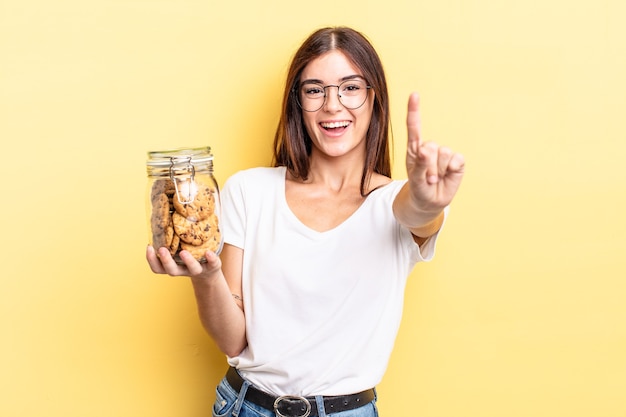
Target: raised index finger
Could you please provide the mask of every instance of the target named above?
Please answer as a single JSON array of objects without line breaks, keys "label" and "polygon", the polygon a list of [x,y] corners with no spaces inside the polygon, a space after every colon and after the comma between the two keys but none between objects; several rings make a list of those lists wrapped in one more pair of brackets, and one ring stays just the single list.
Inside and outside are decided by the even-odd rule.
[{"label": "raised index finger", "polygon": [[420,102],[419,94],[414,92],[410,95],[408,103],[407,118],[408,147],[408,148],[416,153],[420,145],[421,131],[421,121],[419,109],[419,100]]}]

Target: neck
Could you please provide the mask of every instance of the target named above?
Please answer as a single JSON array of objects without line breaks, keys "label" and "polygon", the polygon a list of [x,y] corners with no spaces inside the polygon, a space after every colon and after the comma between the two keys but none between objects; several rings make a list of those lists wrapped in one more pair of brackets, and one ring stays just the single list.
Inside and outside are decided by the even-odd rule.
[{"label": "neck", "polygon": [[360,189],[364,163],[363,158],[334,158],[321,155],[316,155],[315,152],[311,156],[311,162],[309,176],[307,183],[322,185],[334,191],[338,192],[347,189],[355,188]]}]

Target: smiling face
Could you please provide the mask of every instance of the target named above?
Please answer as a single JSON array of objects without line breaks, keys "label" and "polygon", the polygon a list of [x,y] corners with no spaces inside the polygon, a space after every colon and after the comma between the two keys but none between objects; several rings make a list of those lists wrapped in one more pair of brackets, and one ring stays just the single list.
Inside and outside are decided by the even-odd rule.
[{"label": "smiling face", "polygon": [[311,61],[304,69],[301,75],[301,84],[312,82],[329,87],[325,88],[326,94],[326,100],[319,110],[311,112],[302,110],[304,124],[313,144],[313,153],[317,152],[330,157],[337,157],[356,153],[364,158],[365,154],[365,137],[370,125],[374,102],[374,94],[372,90],[367,90],[367,99],[363,105],[355,109],[348,109],[339,100],[337,86],[348,79],[362,79],[362,73],[347,58],[342,52],[333,50]]}]

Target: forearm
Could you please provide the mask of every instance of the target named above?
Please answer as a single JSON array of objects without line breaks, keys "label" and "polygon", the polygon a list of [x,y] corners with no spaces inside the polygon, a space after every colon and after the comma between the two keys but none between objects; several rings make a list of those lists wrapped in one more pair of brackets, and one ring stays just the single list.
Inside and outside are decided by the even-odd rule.
[{"label": "forearm", "polygon": [[238,302],[234,299],[228,286],[220,271],[220,276],[214,279],[191,278],[201,323],[223,353],[231,357],[238,355],[247,345],[244,313]]},{"label": "forearm", "polygon": [[435,207],[423,208],[413,200],[410,194],[409,184],[407,183],[402,188],[396,197],[393,203],[393,212],[398,222],[410,230],[416,236],[420,238],[427,238],[438,232],[443,224],[444,218],[444,208]]}]

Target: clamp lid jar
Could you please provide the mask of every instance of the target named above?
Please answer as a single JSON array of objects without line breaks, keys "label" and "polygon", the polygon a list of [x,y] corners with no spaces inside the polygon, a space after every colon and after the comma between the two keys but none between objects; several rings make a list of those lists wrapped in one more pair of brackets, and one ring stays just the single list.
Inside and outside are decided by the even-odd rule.
[{"label": "clamp lid jar", "polygon": [[220,229],[220,220],[221,204],[218,184],[213,174],[213,157],[210,147],[200,147],[148,152],[147,167],[148,180],[146,201],[149,223],[149,243],[157,249],[165,246],[178,264],[182,264],[179,254],[182,250],[189,251],[200,263],[205,261],[205,253],[209,250],[219,254],[224,243]]}]

